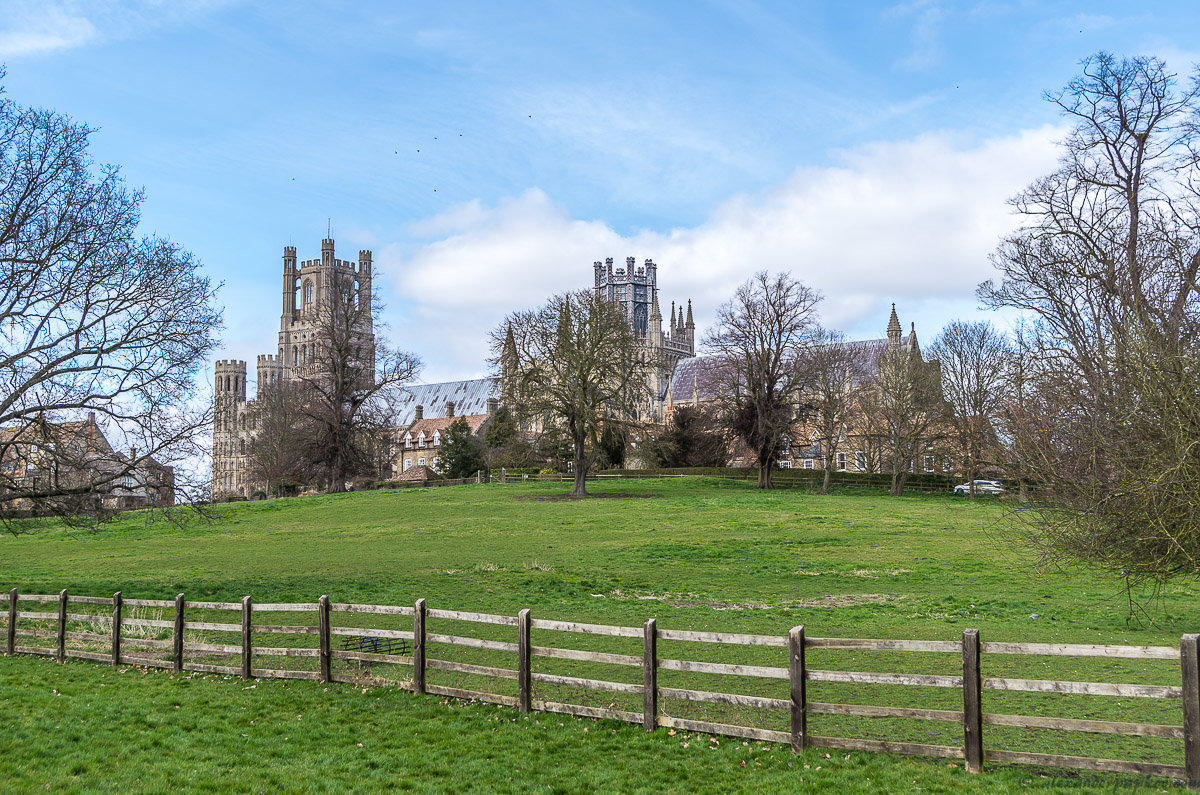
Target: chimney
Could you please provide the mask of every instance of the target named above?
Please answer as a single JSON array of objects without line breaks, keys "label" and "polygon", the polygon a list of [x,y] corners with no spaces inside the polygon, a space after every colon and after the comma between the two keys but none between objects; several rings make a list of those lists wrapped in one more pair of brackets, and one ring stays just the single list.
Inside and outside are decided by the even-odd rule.
[{"label": "chimney", "polygon": [[423,420],[423,405],[418,404],[415,408],[415,420],[419,421]]},{"label": "chimney", "polygon": [[498,399],[493,397],[488,397],[486,405],[486,413],[491,416],[497,412],[499,405]]},{"label": "chimney", "polygon": [[95,443],[97,429],[96,425],[95,412],[88,412],[87,427],[87,444],[90,449]]},{"label": "chimney", "polygon": [[446,418],[453,418],[455,415],[455,405],[454,401],[448,401],[446,404]]}]

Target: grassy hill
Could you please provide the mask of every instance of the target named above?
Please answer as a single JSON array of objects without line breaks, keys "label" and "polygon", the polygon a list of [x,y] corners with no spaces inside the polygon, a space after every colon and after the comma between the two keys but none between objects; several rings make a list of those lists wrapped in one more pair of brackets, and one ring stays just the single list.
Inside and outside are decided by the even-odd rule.
[{"label": "grassy hill", "polygon": [[[492,485],[362,493],[216,506],[211,520],[178,527],[135,514],[95,536],[49,527],[28,536],[0,538],[0,589],[103,595],[119,590],[127,597],[235,600],[249,593],[258,601],[312,601],[323,592],[335,601],[409,604],[421,596],[433,607],[510,614],[527,607],[539,618],[637,625],[652,616],[664,627],[783,635],[798,623],[817,636],[954,639],[967,627],[978,627],[984,640],[1169,645],[1198,626],[1194,583],[1175,585],[1156,597],[1153,614],[1132,622],[1119,584],[1074,571],[1042,571],[1006,539],[1003,510],[995,503],[942,496],[812,495],[796,491],[758,492],[744,484],[713,480],[645,480],[596,484],[594,500],[564,500],[562,484]],[[797,771],[787,763],[822,765],[828,787],[893,786],[911,778],[932,789],[965,783],[944,761],[896,760],[884,765],[868,754],[836,761],[850,778],[828,778],[832,763],[816,752],[755,757],[744,771],[737,741],[665,779],[655,766],[696,751],[662,731],[644,739],[635,728],[546,716],[525,720],[493,707],[447,707],[387,689],[357,718],[354,705],[369,697],[345,685],[325,690],[305,683],[261,683],[252,691],[218,677],[207,689],[157,673],[130,679],[104,667],[72,665],[70,674],[43,661],[0,661],[0,699],[16,705],[17,735],[61,742],[48,717],[59,715],[82,732],[121,715],[118,726],[143,713],[178,732],[173,719],[254,699],[267,721],[280,720],[298,698],[322,738],[356,727],[390,738],[391,750],[350,751],[340,786],[353,783],[354,753],[365,758],[368,782],[382,782],[375,771],[420,758],[429,741],[406,740],[392,722],[455,728],[461,739],[437,741],[449,773],[415,778],[417,787],[440,789],[457,771],[481,789],[521,789],[536,783],[559,789],[670,789],[778,788]],[[177,778],[182,768],[196,767],[180,786],[232,781],[203,761],[202,747],[228,740],[215,720],[197,739],[142,751],[142,760]],[[582,771],[565,779],[522,763],[524,777],[480,777],[478,753],[503,765],[528,751],[523,726],[545,733],[547,747],[536,743],[545,765]],[[1114,780],[1008,769],[971,779],[971,787],[1003,789],[1021,783],[1112,787]],[[71,781],[30,750],[11,754],[0,739],[0,770],[27,784]],[[1079,679],[1114,674],[1110,661],[1038,661],[1037,678]],[[274,735],[258,738],[298,771],[320,759],[320,749],[286,746]],[[1138,759],[1120,743],[1084,737],[1070,752]],[[1115,681],[1169,682],[1164,671],[1127,665]],[[586,727],[622,736],[622,743],[579,746]],[[75,708],[46,693],[62,676],[76,689]],[[229,762],[259,788],[275,788],[269,775]],[[1097,715],[1129,715],[1127,705],[1101,706]],[[77,775],[95,785],[96,764],[85,764]],[[1175,744],[1150,750],[1172,764]],[[1146,720],[1174,721],[1149,706]],[[102,683],[107,699],[85,701]],[[247,732],[231,741],[240,747],[257,735]],[[864,671],[862,658],[842,663]]]}]

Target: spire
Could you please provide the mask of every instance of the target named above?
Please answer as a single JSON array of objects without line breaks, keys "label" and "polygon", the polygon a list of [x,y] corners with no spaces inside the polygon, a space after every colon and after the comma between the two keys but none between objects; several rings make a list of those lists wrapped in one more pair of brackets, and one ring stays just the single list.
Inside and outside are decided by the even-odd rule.
[{"label": "spire", "polygon": [[889,343],[897,345],[900,344],[900,339],[902,332],[896,311],[895,303],[893,303],[890,317],[887,329],[887,335]]},{"label": "spire", "polygon": [[692,303],[689,298],[687,308],[686,325],[686,329],[690,331],[694,330],[695,326],[692,309]]},{"label": "spire", "polygon": [[676,320],[675,303],[676,302],[672,301],[670,321],[669,324],[669,328],[672,336],[674,336],[676,331]]},{"label": "spire", "polygon": [[662,317],[661,312],[659,307],[657,291],[652,289],[651,291],[652,295],[652,301],[650,317],[651,321],[659,321],[661,324]]},{"label": "spire", "polygon": [[511,321],[507,326],[506,334],[500,361],[501,371],[500,385],[502,402],[511,409],[515,404],[515,370],[517,363],[517,351]]}]

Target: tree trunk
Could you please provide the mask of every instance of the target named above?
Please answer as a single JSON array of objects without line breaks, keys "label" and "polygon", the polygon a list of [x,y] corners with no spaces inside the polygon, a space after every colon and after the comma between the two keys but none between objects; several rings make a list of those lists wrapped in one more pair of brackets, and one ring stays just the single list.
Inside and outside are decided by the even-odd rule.
[{"label": "tree trunk", "polygon": [[770,460],[759,462],[759,476],[757,486],[760,489],[773,489],[772,475],[770,465]]},{"label": "tree trunk", "polygon": [[906,478],[906,472],[893,461],[891,488],[891,496],[897,497],[902,496]]},{"label": "tree trunk", "polygon": [[823,474],[823,480],[821,490],[821,494],[828,494],[831,481],[832,472],[829,466],[825,466]]},{"label": "tree trunk", "polygon": [[574,458],[574,484],[569,496],[587,496],[585,481],[587,468],[582,443],[577,442]]}]

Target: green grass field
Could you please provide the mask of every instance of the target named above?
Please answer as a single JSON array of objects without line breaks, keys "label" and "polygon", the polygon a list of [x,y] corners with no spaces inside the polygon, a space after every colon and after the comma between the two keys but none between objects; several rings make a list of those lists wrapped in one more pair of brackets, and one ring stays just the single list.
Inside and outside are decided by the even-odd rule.
[{"label": "green grass field", "polygon": [[[1133,622],[1119,584],[1077,571],[1041,571],[1007,541],[998,504],[936,496],[893,498],[870,494],[819,496],[796,491],[760,493],[742,484],[711,480],[644,480],[596,484],[597,499],[566,501],[562,484],[469,486],[353,494],[217,506],[213,522],[174,527],[133,515],[95,536],[49,527],[29,536],[0,538],[0,586],[34,594],[58,592],[164,599],[182,591],[190,599],[312,602],[323,593],[340,602],[408,604],[423,596],[430,607],[510,614],[528,606],[538,618],[637,626],[654,616],[660,627],[781,635],[801,623],[810,636],[956,640],[967,626],[978,628],[984,640],[1177,646],[1181,634],[1198,629],[1194,582],[1173,585]],[[383,688],[268,682],[167,674],[21,658],[0,661],[0,700],[6,712],[0,745],[0,773],[20,788],[154,788],[140,771],[155,770],[169,786],[239,789],[375,789],[390,783],[418,789],[764,791],[798,788],[1003,791],[1019,786],[1104,790],[1166,785],[1121,775],[1096,776],[991,765],[982,777],[967,777],[957,762],[860,754],[803,754],[727,738],[709,750],[709,739],[552,715],[521,716],[505,707],[447,704]],[[1178,741],[987,728],[986,746],[1181,764]],[[1103,659],[985,658],[985,676],[1177,684],[1177,664]],[[984,710],[1179,724],[1178,702],[990,693]],[[960,727],[889,720],[813,716],[809,729],[819,734],[961,744]],[[813,652],[808,665],[832,669],[953,673],[957,661],[944,654]],[[809,699],[953,709],[957,693],[926,689],[814,685]],[[779,649],[686,649],[660,644],[660,655],[785,666]],[[670,686],[728,690],[715,676],[673,674]],[[736,692],[784,697],[787,684],[753,679]],[[748,716],[706,704],[688,717],[736,722]],[[613,678],[615,673],[567,663],[546,672]],[[462,661],[512,666],[484,653]],[[482,682],[445,679],[448,684],[484,689]],[[451,628],[459,635],[508,628]],[[347,733],[359,735],[364,748],[343,743]]]}]

